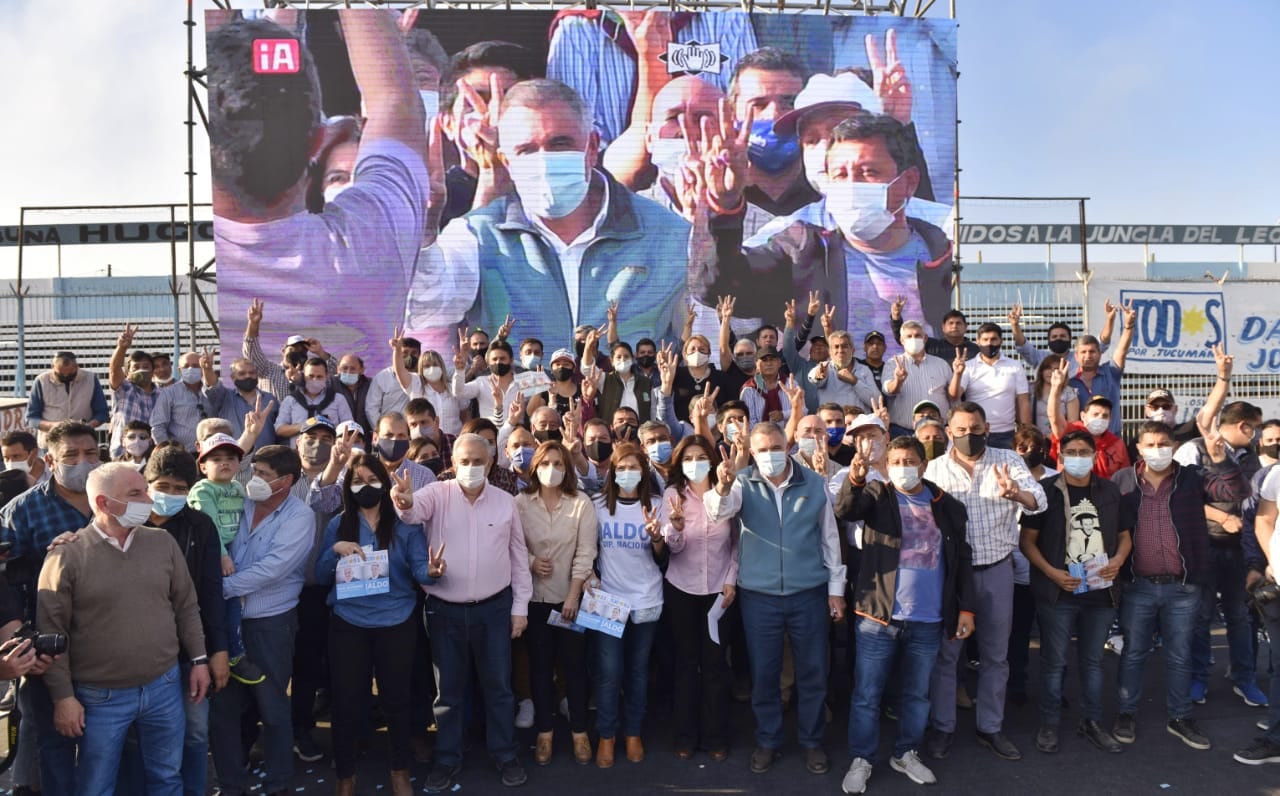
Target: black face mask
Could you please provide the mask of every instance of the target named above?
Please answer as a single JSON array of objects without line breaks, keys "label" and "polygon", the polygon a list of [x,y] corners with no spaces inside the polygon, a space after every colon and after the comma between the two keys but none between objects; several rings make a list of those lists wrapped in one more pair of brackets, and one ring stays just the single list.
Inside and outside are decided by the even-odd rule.
[{"label": "black face mask", "polygon": [[927,441],[923,441],[922,444],[925,450],[927,460],[931,461],[942,455],[945,451],[946,442],[939,440],[931,440]]},{"label": "black face mask", "polygon": [[596,441],[585,445],[585,451],[588,458],[596,462],[602,462],[606,461],[611,457],[613,450],[613,446],[611,442],[605,441]]},{"label": "black face mask", "polygon": [[250,392],[256,389],[257,382],[257,378],[244,378],[234,380],[234,385],[239,392]]},{"label": "black face mask", "polygon": [[1272,443],[1274,444],[1260,445],[1259,448],[1259,452],[1264,455],[1274,459],[1280,458],[1280,443]]},{"label": "black face mask", "polygon": [[573,369],[568,367],[552,368],[550,375],[553,380],[559,382],[565,382],[570,381],[573,377]]},{"label": "black face mask", "polygon": [[503,377],[511,372],[512,367],[510,363],[502,362],[495,362],[490,365],[489,369],[492,374],[499,377]]},{"label": "black face mask", "polygon": [[585,340],[581,341],[576,341],[574,344],[574,349],[576,354],[580,361],[585,349]]},{"label": "black face mask", "polygon": [[472,348],[471,347],[470,352],[473,357],[482,358],[486,355],[489,346],[482,346],[484,347]]},{"label": "black face mask", "polygon": [[1037,449],[1024,453],[1020,454],[1029,470],[1030,469],[1035,469],[1044,463],[1044,450]]},{"label": "black face mask", "polygon": [[57,374],[57,378],[60,383],[65,384],[69,384],[73,382],[77,376],[77,372],[74,372],[70,374]]},{"label": "black face mask", "polygon": [[554,441],[558,442],[562,440],[562,432],[557,429],[533,431],[533,436],[537,442],[542,443],[550,441]]},{"label": "black face mask", "polygon": [[406,368],[411,371],[416,372],[419,362],[419,355],[406,355],[404,359]]},{"label": "black face mask", "polygon": [[626,423],[612,428],[614,439],[620,441],[635,441],[638,429],[638,425]]},{"label": "black face mask", "polygon": [[636,362],[639,367],[647,369],[653,367],[656,363],[656,356],[650,355],[636,356]]},{"label": "black face mask", "polygon": [[431,470],[433,474],[439,475],[439,474],[443,469],[443,462],[442,458],[437,456],[429,458],[421,462],[421,464]]},{"label": "black face mask", "polygon": [[381,487],[375,488],[369,485],[365,485],[362,489],[353,493],[353,497],[356,504],[360,507],[366,509],[372,508],[379,505],[385,490]]},{"label": "black face mask", "polygon": [[384,461],[395,462],[402,460],[407,453],[410,444],[410,440],[402,440],[380,439],[378,443],[379,451],[381,456]]},{"label": "black face mask", "polygon": [[1000,355],[1001,346],[998,344],[993,344],[989,345],[979,345],[979,350],[982,355],[987,358],[994,358]]},{"label": "black face mask", "polygon": [[1048,342],[1048,349],[1053,353],[1057,355],[1064,355],[1070,348],[1070,340],[1055,339]]},{"label": "black face mask", "polygon": [[971,433],[965,436],[952,438],[952,443],[956,449],[961,455],[972,458],[981,456],[985,451],[987,444],[987,436],[984,434],[980,435]]}]

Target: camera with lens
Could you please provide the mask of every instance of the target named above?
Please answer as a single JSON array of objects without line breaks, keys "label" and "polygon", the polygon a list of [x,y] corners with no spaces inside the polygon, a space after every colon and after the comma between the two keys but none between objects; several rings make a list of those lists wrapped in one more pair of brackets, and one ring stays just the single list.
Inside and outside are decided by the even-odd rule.
[{"label": "camera with lens", "polygon": [[14,632],[12,638],[30,640],[33,648],[37,655],[52,657],[65,653],[68,646],[68,636],[61,633],[40,633],[29,623],[25,623]]}]

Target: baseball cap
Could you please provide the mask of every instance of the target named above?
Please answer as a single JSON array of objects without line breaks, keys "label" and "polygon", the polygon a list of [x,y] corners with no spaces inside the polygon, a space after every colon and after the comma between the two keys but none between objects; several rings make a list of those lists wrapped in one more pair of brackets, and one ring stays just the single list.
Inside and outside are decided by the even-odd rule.
[{"label": "baseball cap", "polygon": [[757,350],[756,355],[756,360],[758,361],[767,358],[780,358],[780,353],[777,349],[770,346],[764,346]]},{"label": "baseball cap", "polygon": [[1168,401],[1176,404],[1174,397],[1171,392],[1164,388],[1158,388],[1151,391],[1146,398],[1146,403],[1150,404],[1157,401]]},{"label": "baseball cap", "polygon": [[317,415],[307,419],[303,422],[299,433],[305,434],[318,428],[327,430],[336,435],[336,430],[334,424],[327,418],[321,415]]},{"label": "baseball cap", "polygon": [[547,363],[550,365],[553,364],[557,361],[562,360],[568,360],[570,364],[576,364],[576,357],[572,351],[568,349],[562,348],[554,351]]},{"label": "baseball cap", "polygon": [[295,334],[290,336],[286,341],[285,346],[289,347],[300,344],[304,344],[308,341],[304,336]]},{"label": "baseball cap", "polygon": [[865,111],[878,114],[882,112],[882,102],[870,87],[853,72],[844,72],[834,76],[820,73],[812,76],[795,99],[795,108],[774,121],[774,130],[777,135],[785,137],[794,134],[802,117],[807,113],[824,108],[845,105],[856,105]]},{"label": "baseball cap", "polygon": [[852,422],[847,428],[847,433],[852,433],[863,427],[873,426],[883,431],[886,429],[879,417],[872,413],[864,413],[855,417]]},{"label": "baseball cap", "polygon": [[348,420],[341,423],[336,426],[335,431],[336,435],[344,435],[349,431],[353,431],[362,437],[365,437],[365,430],[361,425],[353,420]]},{"label": "baseball cap", "polygon": [[864,340],[864,345],[874,339],[878,339],[882,342],[885,342],[885,337],[882,332],[876,330],[872,330],[865,335]]},{"label": "baseball cap", "polygon": [[214,451],[223,448],[230,449],[239,457],[243,457],[243,451],[236,440],[230,436],[224,433],[216,433],[211,435],[201,442],[199,446],[199,455],[197,461],[201,462]]},{"label": "baseball cap", "polygon": [[937,404],[928,400],[922,400],[913,407],[912,414],[915,415],[925,409],[931,408],[941,415],[941,411]]}]

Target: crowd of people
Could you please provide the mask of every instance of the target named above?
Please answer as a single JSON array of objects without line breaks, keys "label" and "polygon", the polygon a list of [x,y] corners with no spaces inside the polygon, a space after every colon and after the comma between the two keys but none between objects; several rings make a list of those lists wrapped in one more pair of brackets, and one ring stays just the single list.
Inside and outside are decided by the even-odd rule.
[{"label": "crowd of people", "polygon": [[[951,246],[928,207],[933,195],[895,32],[865,40],[869,69],[817,74],[776,46],[737,51],[726,84],[659,69],[655,53],[697,27],[661,12],[559,16],[553,51],[587,24],[631,45],[637,84],[616,115],[610,85],[588,93],[566,57],[533,74],[521,46],[485,40],[449,56],[415,16],[345,10],[336,15],[363,107],[361,120],[322,120],[317,72],[296,20],[213,16],[210,33],[210,125],[224,349],[165,358],[138,348],[134,326],[120,332],[104,385],[66,350],[33,383],[26,431],[4,436],[0,536],[10,545],[0,619],[67,636],[65,652],[39,655],[26,639],[0,647],[0,675],[20,676],[24,734],[14,771],[16,793],[206,793],[209,757],[221,794],[287,793],[295,760],[321,760],[314,717],[328,711],[337,796],[354,795],[357,756],[376,719],[386,722],[390,793],[409,796],[413,763],[430,763],[425,790],[446,793],[460,783],[468,734],[479,734],[504,786],[526,783],[516,728],[535,729],[533,763],[611,766],[644,761],[650,684],[670,684],[675,756],[723,762],[731,755],[730,703],[748,701],[756,723],[749,770],[766,773],[788,745],[782,715],[792,706],[805,769],[827,775],[832,700],[850,695],[844,793],[862,793],[881,758],[881,716],[898,721],[888,767],[921,785],[937,781],[927,762],[952,753],[958,704],[976,707],[977,742],[1005,761],[1023,756],[1004,728],[1005,706],[1039,699],[1038,753],[1060,750],[1066,658],[1074,636],[1081,698],[1074,734],[1106,754],[1135,743],[1146,661],[1157,648],[1166,659],[1166,730],[1193,750],[1213,746],[1191,713],[1210,691],[1210,628],[1220,613],[1227,627],[1233,693],[1258,711],[1263,737],[1233,755],[1242,764],[1280,763],[1280,667],[1271,650],[1269,694],[1259,685],[1259,626],[1278,639],[1280,422],[1231,392],[1233,358],[1215,349],[1216,383],[1193,417],[1179,424],[1173,393],[1153,389],[1126,435],[1120,390],[1137,314],[1109,301],[1098,337],[1054,322],[1045,351],[1028,344],[1020,307],[974,328],[951,303]],[[252,43],[291,38],[304,44],[296,75],[253,74]],[[1028,683],[1030,638],[1039,625],[1040,682]],[[1104,682],[1104,649],[1120,652],[1118,683]],[[972,700],[957,673],[974,660],[981,675]],[[256,744],[264,762],[260,779],[245,765]],[[226,329],[239,336],[240,356],[228,358]]]}]

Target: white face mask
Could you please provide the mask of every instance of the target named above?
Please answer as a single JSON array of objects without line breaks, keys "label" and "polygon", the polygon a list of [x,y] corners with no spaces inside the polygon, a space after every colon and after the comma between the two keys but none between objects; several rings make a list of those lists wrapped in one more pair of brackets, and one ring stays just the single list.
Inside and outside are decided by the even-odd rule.
[{"label": "white face mask", "polygon": [[486,478],[485,467],[482,465],[464,465],[456,468],[456,479],[461,486],[466,489],[475,489],[485,483]]},{"label": "white face mask", "polygon": [[308,394],[317,396],[325,391],[327,380],[323,379],[305,379],[305,390]]},{"label": "white face mask", "polygon": [[633,364],[633,360],[629,359],[620,359],[614,361],[613,365],[616,372],[621,375],[627,374],[631,371]]},{"label": "white face mask", "polygon": [[689,366],[692,367],[701,367],[707,364],[710,356],[700,351],[693,351],[687,355],[686,359]]},{"label": "white face mask", "polygon": [[888,466],[888,475],[889,479],[898,490],[905,491],[910,491],[916,488],[920,482],[920,473],[918,467],[904,466]]},{"label": "white face mask", "polygon": [[324,199],[326,205],[332,203],[339,195],[350,187],[350,183],[336,183],[330,185],[324,189],[323,193]]},{"label": "white face mask", "polygon": [[925,339],[918,337],[911,337],[902,339],[902,344],[905,352],[910,355],[917,356],[924,351],[925,345]]},{"label": "white face mask", "polygon": [[1150,420],[1172,426],[1175,420],[1174,412],[1170,410],[1161,408],[1153,411],[1149,417]]},{"label": "white face mask", "polygon": [[762,474],[766,477],[773,478],[781,475],[786,471],[787,455],[782,451],[765,451],[754,454],[755,461]]},{"label": "white face mask", "polygon": [[826,200],[827,211],[845,234],[857,240],[865,242],[873,240],[881,235],[894,223],[896,211],[890,211],[887,204],[889,188],[897,178],[887,183],[854,182],[850,181],[830,182]]},{"label": "white face mask", "polygon": [[260,476],[254,475],[246,485],[246,494],[249,499],[257,502],[261,502],[269,499],[273,496],[272,482],[268,482]]},{"label": "white face mask", "polygon": [[715,412],[712,412],[707,415],[706,421],[709,428],[715,428],[717,424],[717,417]]},{"label": "white face mask", "polygon": [[1157,448],[1148,448],[1141,451],[1142,457],[1149,468],[1157,472],[1162,472],[1168,468],[1173,460],[1173,447],[1159,447]]},{"label": "white face mask", "polygon": [[708,477],[710,470],[710,460],[694,460],[682,462],[681,468],[684,475],[689,481],[696,483],[700,483]]},{"label": "white face mask", "polygon": [[589,187],[584,153],[579,151],[534,152],[509,156],[508,171],[526,214],[540,218],[562,218],[578,208],[586,197]]},{"label": "white face mask", "polygon": [[804,145],[803,150],[803,162],[806,179],[815,190],[824,195],[829,194],[830,182],[827,176],[827,168],[826,161],[830,146],[829,141],[824,140],[814,145]]},{"label": "white face mask", "polygon": [[192,385],[200,382],[202,377],[202,371],[199,367],[191,368],[180,368],[180,378],[184,384]]},{"label": "white face mask", "polygon": [[558,486],[562,483],[565,476],[565,470],[549,465],[542,465],[537,470],[538,481],[545,486],[554,487]]},{"label": "white face mask", "polygon": [[137,457],[143,456],[150,447],[151,443],[149,439],[141,439],[133,438],[125,440],[122,447],[131,455]]},{"label": "white face mask", "polygon": [[633,493],[637,488],[641,480],[641,472],[633,470],[615,472],[615,480],[620,491],[627,493]]},{"label": "white face mask", "polygon": [[817,440],[809,437],[802,437],[797,440],[797,444],[800,452],[807,457],[812,457],[817,449]]},{"label": "white face mask", "polygon": [[5,462],[5,469],[11,471],[20,471],[28,474],[32,468],[28,460],[18,460],[16,461],[9,461]]},{"label": "white face mask", "polygon": [[423,377],[429,381],[439,381],[443,376],[443,369],[438,366],[430,366],[423,369]]},{"label": "white face mask", "polygon": [[1110,418],[1102,418],[1094,417],[1083,422],[1088,432],[1096,437],[1107,431],[1110,425]]},{"label": "white face mask", "polygon": [[655,138],[650,140],[650,159],[661,175],[674,182],[684,162],[688,156],[688,148],[684,138]]},{"label": "white face mask", "polygon": [[440,95],[438,91],[428,90],[419,90],[419,94],[425,113],[425,129],[429,137],[433,121],[439,113],[440,101]]},{"label": "white face mask", "polygon": [[144,503],[125,502],[112,499],[116,503],[121,503],[125,506],[125,510],[119,514],[112,515],[121,526],[127,529],[131,529],[143,524],[151,516],[153,503],[150,499]]}]

